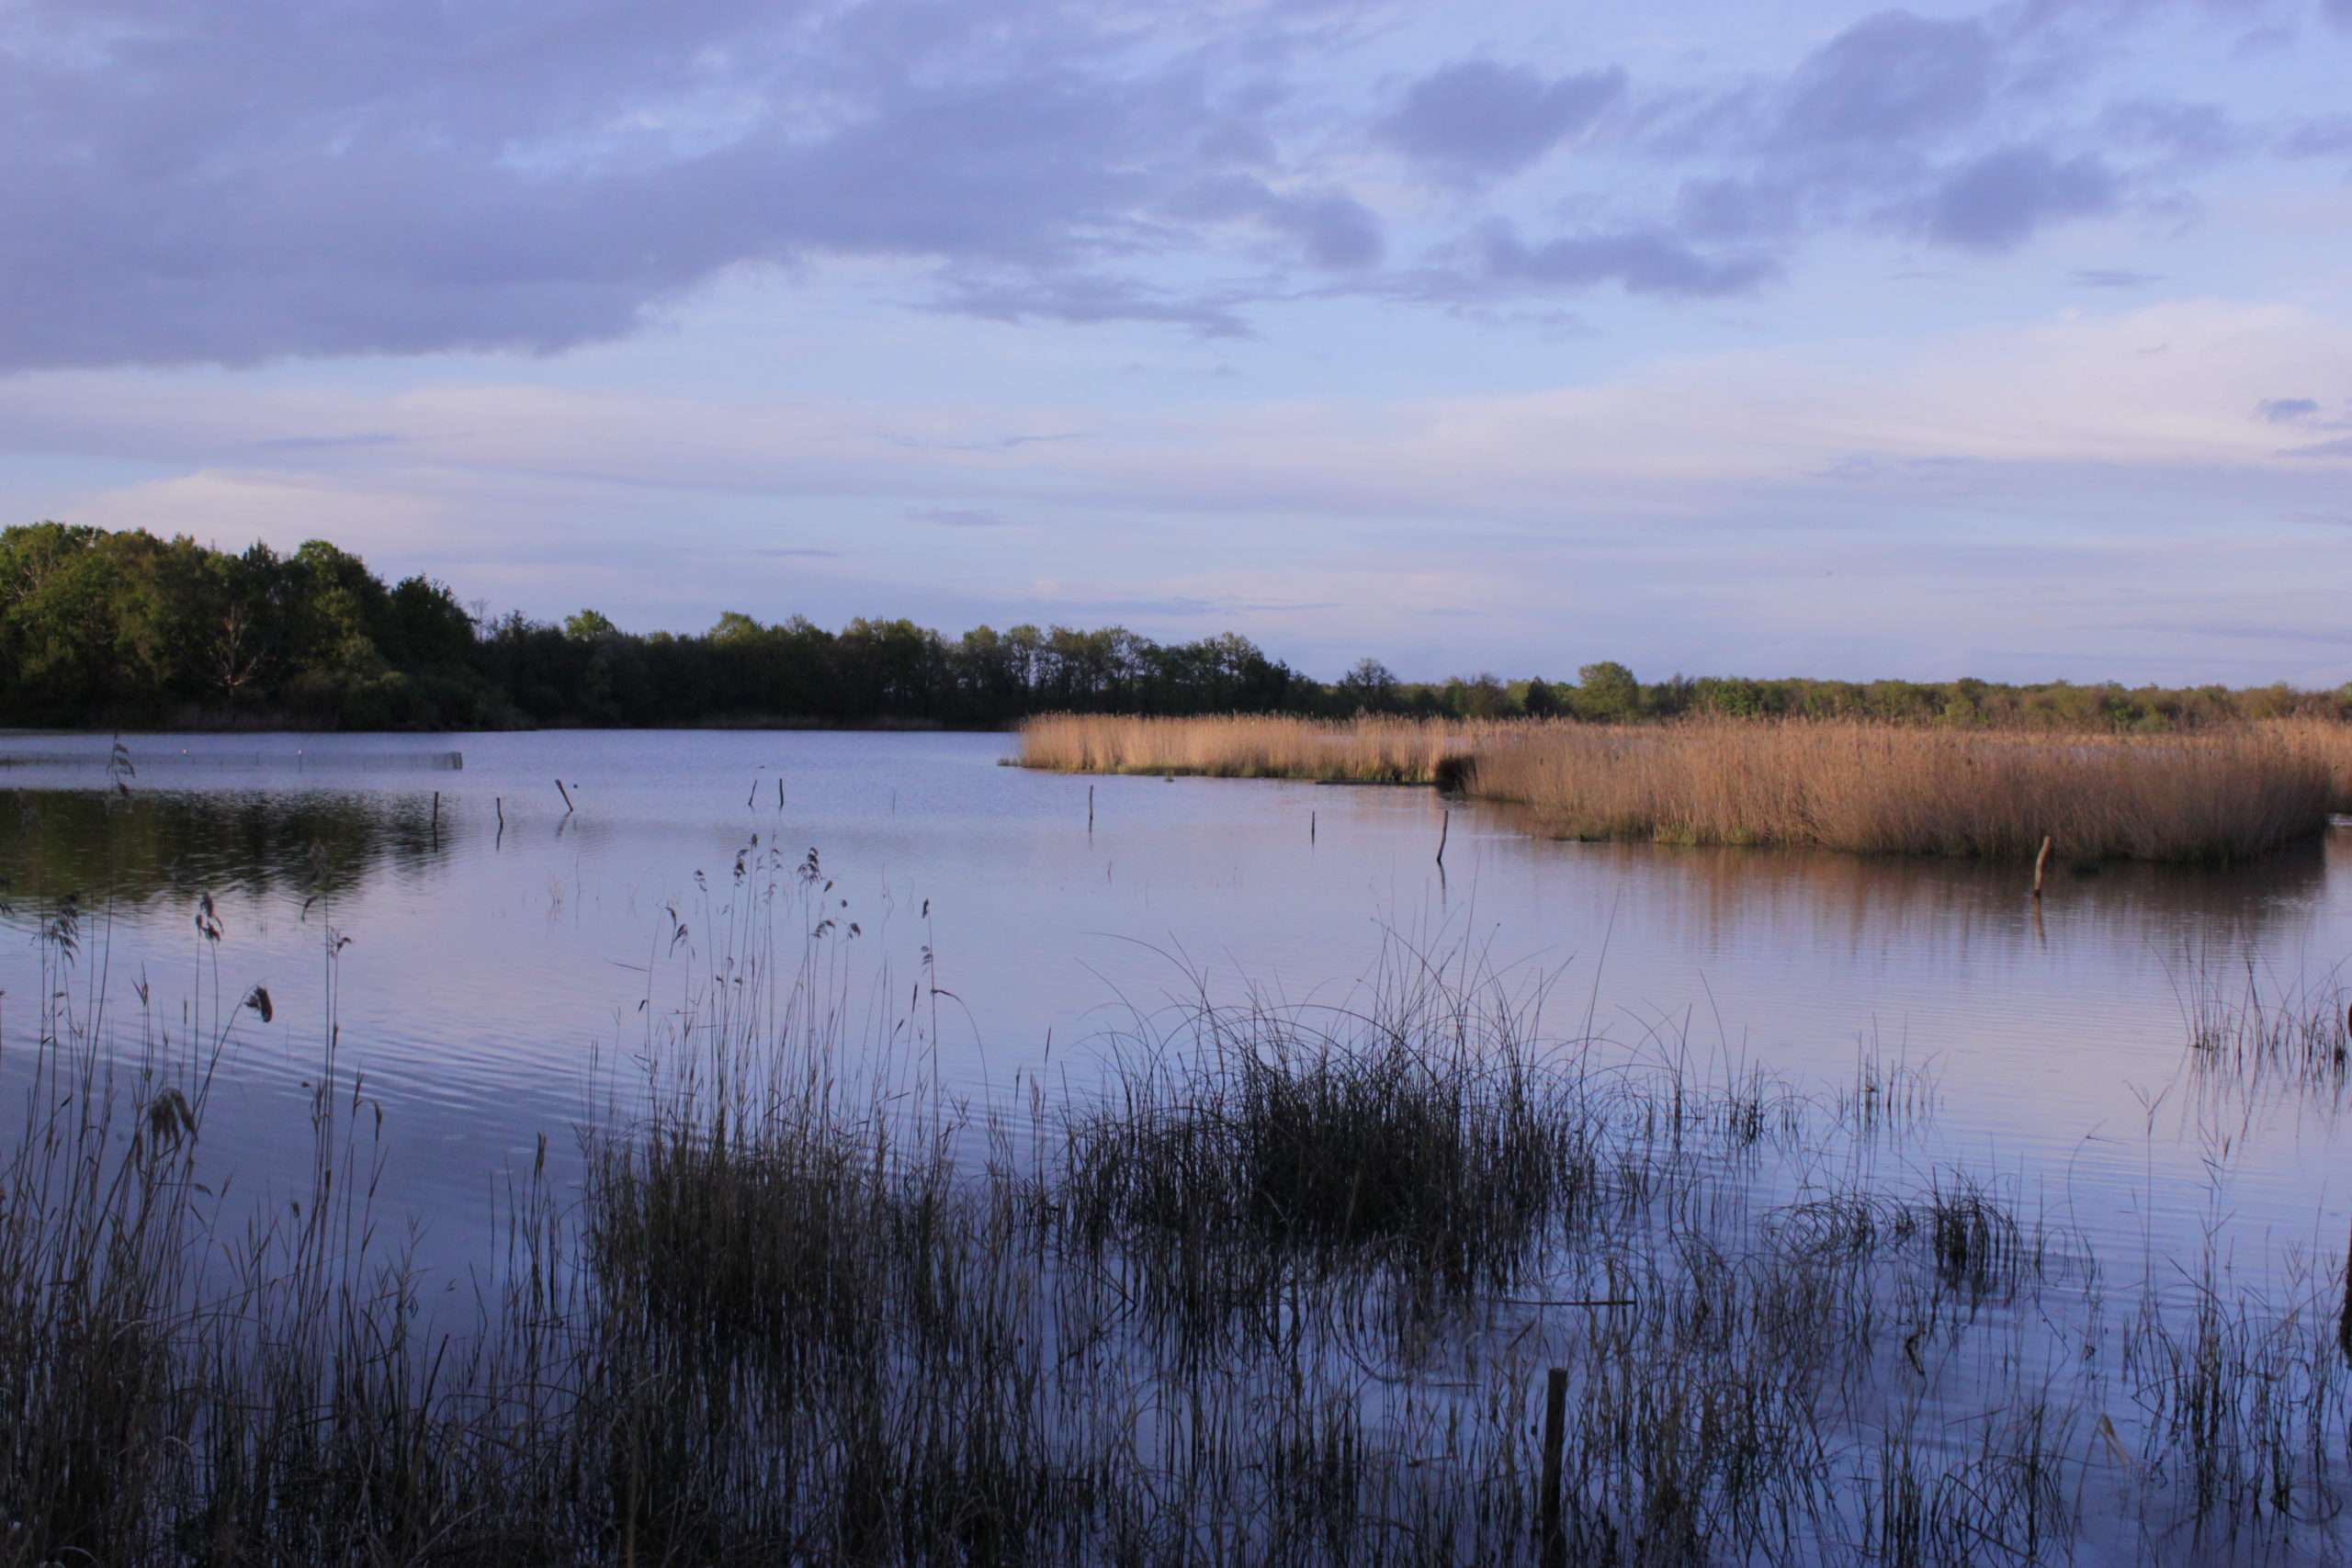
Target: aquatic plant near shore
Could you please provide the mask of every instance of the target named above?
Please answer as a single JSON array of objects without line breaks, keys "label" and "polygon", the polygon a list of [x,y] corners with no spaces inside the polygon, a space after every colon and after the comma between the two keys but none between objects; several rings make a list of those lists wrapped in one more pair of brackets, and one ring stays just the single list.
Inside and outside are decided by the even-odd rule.
[{"label": "aquatic plant near shore", "polygon": [[[1835,1100],[1746,1075],[1702,1082],[1681,1057],[1539,1032],[1544,987],[1397,949],[1356,996],[1317,1007],[1198,997],[1107,1042],[1102,1089],[957,1110],[924,1081],[922,985],[864,1013],[833,992],[839,910],[819,869],[768,849],[749,851],[696,917],[673,1011],[648,1010],[645,1096],[585,1130],[580,1189],[560,1183],[544,1140],[514,1187],[495,1278],[453,1314],[374,1235],[370,1173],[381,1122],[350,1074],[318,1078],[311,1185],[240,1231],[204,1189],[205,1077],[162,1061],[112,1118],[96,1009],[48,1015],[40,1086],[0,1180],[0,1497],[13,1524],[0,1562],[1539,1562],[1536,1394],[1557,1367],[1570,1388],[1556,1501],[1569,1561],[1650,1564],[2064,1562],[2079,1543],[2208,1560],[2340,1554],[2339,1511],[2352,1472],[2332,1275],[2263,1293],[2223,1289],[2212,1260],[2178,1293],[2146,1283],[2116,1348],[2097,1271],[2070,1242],[2064,1269],[2006,1190],[1939,1172],[1924,1193],[1860,1184],[1865,1145],[1911,1136],[1935,1095],[1871,1066]],[[848,1017],[906,1046],[880,1076],[860,1081]]]}]

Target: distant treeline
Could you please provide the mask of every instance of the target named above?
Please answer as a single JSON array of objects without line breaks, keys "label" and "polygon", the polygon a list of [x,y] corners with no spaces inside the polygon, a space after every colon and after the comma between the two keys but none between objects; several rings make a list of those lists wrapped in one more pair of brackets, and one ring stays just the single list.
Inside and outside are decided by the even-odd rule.
[{"label": "distant treeline", "polygon": [[0,530],[0,724],[85,726],[298,725],[350,729],[779,723],[996,727],[1041,712],[1275,713],[1339,717],[1368,712],[1456,717],[1569,716],[1610,723],[1694,714],[1863,717],[1903,722],[2116,729],[2180,728],[2256,716],[2352,715],[2352,692],[2097,685],[1681,677],[1645,683],[1612,660],[1584,665],[1574,682],[1476,676],[1414,683],[1368,657],[1334,682],[1306,676],[1235,634],[1165,645],[1123,628],[979,627],[953,639],[907,620],[855,620],[835,633],[797,615],[770,624],[730,611],[703,634],[629,633],[586,608],[558,624],[469,610],[444,582],[416,575],[387,586],[356,555],[317,540],[285,557],[260,544],[235,553],[145,533],[45,523]]}]

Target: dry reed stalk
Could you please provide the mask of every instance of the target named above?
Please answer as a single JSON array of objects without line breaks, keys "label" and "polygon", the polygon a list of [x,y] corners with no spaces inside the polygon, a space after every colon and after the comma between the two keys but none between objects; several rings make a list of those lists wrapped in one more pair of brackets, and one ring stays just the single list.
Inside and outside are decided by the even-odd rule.
[{"label": "dry reed stalk", "polygon": [[2327,768],[2331,782],[2331,809],[2337,813],[2352,813],[2352,725],[2320,718],[2294,718],[2267,721],[2258,727],[2301,755]]},{"label": "dry reed stalk", "polygon": [[1150,773],[1424,784],[1435,782],[1440,764],[1449,756],[1475,751],[1483,744],[1528,727],[1522,723],[1473,723],[1367,717],[1342,724],[1322,724],[1293,718],[1238,716],[1199,719],[1062,715],[1033,719],[1022,728],[1022,764],[1054,771],[1114,773]]},{"label": "dry reed stalk", "polygon": [[1023,763],[1052,770],[1423,784],[1455,778],[1471,796],[1527,806],[1543,829],[1563,837],[1637,839],[1676,843],[1816,846],[1866,852],[1928,853],[2030,861],[2045,838],[2066,843],[2075,860],[2237,861],[2267,853],[2325,827],[2330,807],[2352,793],[2352,728],[2296,720],[2157,738],[1904,728],[1851,721],[1699,719],[1649,727],[1600,727],[1556,721],[1443,722],[1368,717],[1340,725],[1272,716],[1183,719],[1056,715],[1023,727]]},{"label": "dry reed stalk", "polygon": [[1482,750],[1474,787],[1480,795],[1525,803],[1565,836],[1636,838],[1684,843],[1809,845],[1867,852],[1930,853],[2019,860],[2035,858],[2044,839],[2065,842],[2077,861],[2117,859],[2225,863],[2263,855],[2325,827],[2331,787],[2326,767],[2310,752],[2261,728],[2154,739],[1902,728],[1855,723],[1703,721],[1644,730],[1552,728]]}]

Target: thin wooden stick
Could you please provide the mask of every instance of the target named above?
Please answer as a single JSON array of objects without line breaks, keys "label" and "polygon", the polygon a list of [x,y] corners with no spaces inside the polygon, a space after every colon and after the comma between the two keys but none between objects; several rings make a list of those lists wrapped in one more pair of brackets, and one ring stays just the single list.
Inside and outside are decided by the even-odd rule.
[{"label": "thin wooden stick", "polygon": [[1566,1545],[1562,1516],[1562,1473],[1567,1376],[1566,1369],[1555,1367],[1548,1370],[1543,1440],[1542,1495],[1538,1504],[1542,1526],[1542,1555],[1545,1568],[1566,1568]]},{"label": "thin wooden stick", "polygon": [[1090,784],[1088,794],[1088,829],[1091,834],[1094,827],[1095,814],[1095,786]]},{"label": "thin wooden stick", "polygon": [[567,815],[571,814],[574,809],[573,804],[562,781],[559,777],[555,782],[560,793],[563,799],[567,809]]},{"label": "thin wooden stick", "polygon": [[2352,1363],[2352,1244],[2348,1244],[2346,1269],[2345,1300],[2339,1321],[2339,1346],[2347,1363]]},{"label": "thin wooden stick", "polygon": [[2038,901],[2042,896],[2045,868],[2051,852],[2052,840],[2045,834],[2035,860],[2032,890],[2032,896]]},{"label": "thin wooden stick", "polygon": [[1442,819],[1441,840],[1436,853],[1436,863],[1442,868],[1448,837],[1450,833],[1450,808],[1443,812]]}]

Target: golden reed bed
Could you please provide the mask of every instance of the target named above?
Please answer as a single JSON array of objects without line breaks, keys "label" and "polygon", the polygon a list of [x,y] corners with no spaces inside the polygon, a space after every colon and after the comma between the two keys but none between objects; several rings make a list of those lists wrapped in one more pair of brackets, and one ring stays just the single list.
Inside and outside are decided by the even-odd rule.
[{"label": "golden reed bed", "polygon": [[2331,810],[2352,800],[2352,727],[2304,719],[2161,737],[1894,728],[1857,722],[1705,719],[1625,728],[1543,721],[1434,722],[1368,717],[1337,725],[1279,717],[1158,718],[1058,715],[1032,720],[1022,729],[1022,764],[1051,770],[1447,784],[1479,798],[1521,804],[1540,829],[1562,837],[1636,839],[1690,844],[1814,845],[1850,851],[2031,859],[2047,835],[2065,859],[2228,862],[2258,856],[2324,829]]}]

